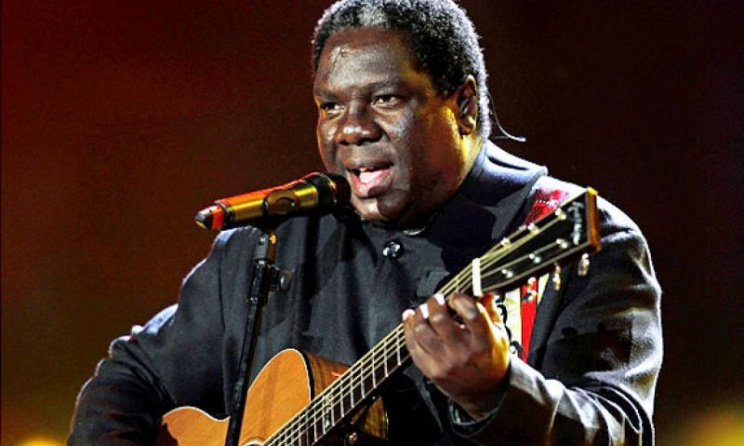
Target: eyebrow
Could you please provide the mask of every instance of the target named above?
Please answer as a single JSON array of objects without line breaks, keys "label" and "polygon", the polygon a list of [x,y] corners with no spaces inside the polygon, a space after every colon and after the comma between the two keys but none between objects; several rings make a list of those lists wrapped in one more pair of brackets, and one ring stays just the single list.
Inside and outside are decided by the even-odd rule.
[{"label": "eyebrow", "polygon": [[[405,84],[402,80],[385,80],[387,81],[372,82],[368,84],[365,84],[361,87],[365,90],[370,91],[379,90],[381,89],[398,87]],[[313,93],[314,96],[335,96],[337,95],[330,90],[321,90],[314,88]]]}]

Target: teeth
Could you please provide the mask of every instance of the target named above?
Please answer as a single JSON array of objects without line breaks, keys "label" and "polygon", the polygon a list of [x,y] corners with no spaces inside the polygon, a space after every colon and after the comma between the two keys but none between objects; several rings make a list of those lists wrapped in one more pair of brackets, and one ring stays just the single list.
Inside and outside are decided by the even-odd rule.
[{"label": "teeth", "polygon": [[382,171],[388,168],[388,166],[375,166],[369,167],[365,166],[363,167],[358,167],[350,170],[354,175],[358,176],[362,175],[366,177],[374,173]]},{"label": "teeth", "polygon": [[353,171],[358,173],[361,172],[373,172],[381,169],[385,167],[379,166],[381,167],[361,167],[354,169],[353,170]]}]

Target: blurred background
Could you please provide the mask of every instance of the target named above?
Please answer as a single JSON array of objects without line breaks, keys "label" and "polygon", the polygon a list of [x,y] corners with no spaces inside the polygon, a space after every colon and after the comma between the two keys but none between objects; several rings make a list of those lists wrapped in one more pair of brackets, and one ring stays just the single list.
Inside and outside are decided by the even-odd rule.
[{"label": "blurred background", "polygon": [[[321,167],[315,151],[309,56],[312,29],[329,1],[181,1],[9,0],[2,3],[2,444],[7,446],[54,445],[64,442],[77,393],[113,340],[177,299],[181,279],[208,250],[214,235],[193,224],[193,213],[216,198],[285,182]],[[490,74],[490,89],[500,121],[511,133],[528,137],[526,143],[502,142],[513,153],[547,165],[555,176],[594,187],[633,217],[646,232],[664,291],[665,362],[658,388],[656,416],[658,445],[744,445],[744,385],[742,381],[742,206],[744,202],[743,122],[744,56],[741,39],[744,7],[737,1],[471,1],[462,1],[481,35]]]}]

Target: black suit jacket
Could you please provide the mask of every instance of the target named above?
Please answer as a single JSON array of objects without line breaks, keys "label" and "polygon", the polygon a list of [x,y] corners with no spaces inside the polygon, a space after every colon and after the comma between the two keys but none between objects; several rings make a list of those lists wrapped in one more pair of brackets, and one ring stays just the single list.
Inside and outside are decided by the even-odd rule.
[{"label": "black suit jacket", "polygon": [[[528,444],[653,444],[653,395],[662,352],[659,312],[660,291],[653,272],[646,243],[636,225],[613,205],[600,201],[603,250],[594,257],[589,276],[579,278],[574,268],[563,271],[563,289],[546,291],[538,308],[530,354],[526,362],[514,357],[499,406],[485,420],[471,422],[411,366],[382,393],[390,415],[390,434],[393,444]],[[546,177],[546,170],[489,145],[481,154],[461,189],[424,227],[400,229],[371,224],[348,212],[316,218],[295,218],[279,226],[278,267],[294,272],[290,290],[273,293],[265,310],[252,377],[274,355],[286,347],[303,350],[351,364],[397,325],[403,310],[420,304],[453,275],[522,223],[538,186],[578,191],[578,187]],[[109,355],[80,393],[69,444],[151,444],[162,413],[182,405],[197,406],[217,416],[224,416],[231,404],[246,314],[253,253],[259,231],[251,227],[220,233],[208,257],[185,278],[178,306],[166,309],[143,327],[135,327],[130,335],[114,341]]]}]

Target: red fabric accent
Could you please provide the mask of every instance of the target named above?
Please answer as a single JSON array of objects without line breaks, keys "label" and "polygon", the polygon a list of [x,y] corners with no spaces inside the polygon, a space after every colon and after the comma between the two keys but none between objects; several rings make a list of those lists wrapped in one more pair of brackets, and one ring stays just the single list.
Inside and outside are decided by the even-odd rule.
[{"label": "red fabric accent", "polygon": [[529,284],[521,287],[521,311],[522,333],[522,344],[524,357],[520,359],[526,360],[530,349],[531,338],[537,307],[537,303],[538,281],[533,277],[529,282]]},{"label": "red fabric accent", "polygon": [[[534,277],[529,280],[528,284],[521,288],[521,304],[522,338],[523,360],[527,360],[529,353],[533,328],[537,310],[538,296],[538,279]],[[569,197],[569,192],[564,190],[556,189],[543,189],[541,188],[537,190],[534,198],[532,207],[524,221],[524,225],[528,225],[542,217],[551,214],[558,208],[561,203]]]},{"label": "red fabric accent", "polygon": [[569,192],[557,189],[551,190],[538,189],[533,200],[533,205],[526,218],[523,225],[527,225],[555,211],[562,202],[569,197]]}]

